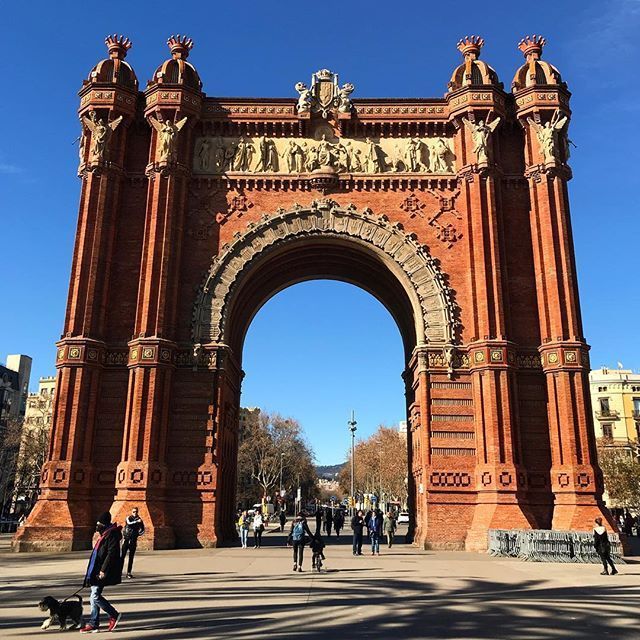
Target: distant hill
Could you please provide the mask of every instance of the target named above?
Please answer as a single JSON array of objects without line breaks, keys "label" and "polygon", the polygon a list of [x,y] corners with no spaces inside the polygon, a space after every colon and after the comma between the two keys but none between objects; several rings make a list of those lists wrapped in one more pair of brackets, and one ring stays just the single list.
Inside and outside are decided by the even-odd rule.
[{"label": "distant hill", "polygon": [[321,478],[332,479],[336,478],[338,474],[342,468],[346,463],[340,463],[342,464],[330,465],[316,465],[316,471],[317,477]]}]

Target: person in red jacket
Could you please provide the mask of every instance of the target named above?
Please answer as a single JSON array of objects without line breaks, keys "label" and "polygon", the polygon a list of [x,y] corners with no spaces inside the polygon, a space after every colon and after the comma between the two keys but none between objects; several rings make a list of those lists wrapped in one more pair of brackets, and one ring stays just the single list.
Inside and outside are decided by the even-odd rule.
[{"label": "person in red jacket", "polygon": [[109,617],[108,631],[114,631],[122,616],[109,602],[103,595],[104,587],[121,583],[122,566],[120,551],[120,542],[122,538],[121,527],[111,521],[111,516],[109,512],[105,512],[98,519],[95,530],[100,534],[94,546],[84,579],[84,585],[90,587],[90,598],[91,612],[90,621],[79,632],[84,633],[95,633],[99,631],[99,617],[101,608]]}]

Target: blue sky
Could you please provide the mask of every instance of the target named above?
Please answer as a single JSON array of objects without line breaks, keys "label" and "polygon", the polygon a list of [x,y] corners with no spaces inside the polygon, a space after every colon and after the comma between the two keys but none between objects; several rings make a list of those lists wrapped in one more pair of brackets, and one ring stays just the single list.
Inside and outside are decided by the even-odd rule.
[{"label": "blue sky", "polygon": [[[571,160],[575,178],[569,185],[586,337],[591,344],[593,365],[622,363],[640,370],[638,259],[640,220],[638,208],[639,127],[638,43],[640,0],[536,1],[535,8],[513,2],[460,3],[329,1],[320,3],[246,1],[242,3],[167,2],[116,4],[105,7],[77,2],[2,3],[6,45],[1,66],[4,91],[0,143],[0,244],[4,274],[0,281],[0,357],[21,351],[34,357],[33,379],[53,372],[54,346],[62,327],[80,184],[76,177],[77,91],[92,66],[105,55],[104,36],[114,32],[127,34],[135,43],[129,57],[143,88],[157,66],[167,57],[166,38],[172,33],[188,33],[196,42],[191,59],[200,72],[207,95],[294,96],[293,83],[326,66],[357,86],[354,97],[442,96],[459,55],[454,45],[463,34],[478,33],[487,40],[482,57],[494,67],[507,88],[522,58],[515,44],[524,35],[535,32],[548,37],[544,57],[557,66],[573,91],[570,136],[577,146]],[[307,283],[282,292],[265,306],[253,323],[246,343],[244,402],[284,411],[302,420],[321,463],[339,460],[347,443],[345,421],[351,405],[358,411],[363,432],[373,430],[378,422],[396,422],[403,415],[402,356],[398,332],[385,310],[367,294],[338,283]],[[289,352],[274,359],[273,320]]]}]

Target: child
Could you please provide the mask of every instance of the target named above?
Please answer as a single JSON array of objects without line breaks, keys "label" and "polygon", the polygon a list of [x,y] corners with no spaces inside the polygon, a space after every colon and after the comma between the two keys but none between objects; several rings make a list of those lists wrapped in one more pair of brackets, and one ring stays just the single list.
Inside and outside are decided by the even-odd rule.
[{"label": "child", "polygon": [[325,545],[319,532],[315,532],[317,533],[312,537],[310,545],[313,553],[312,560],[312,569],[315,568],[320,572],[322,566],[322,562],[325,560],[325,556],[323,552]]}]

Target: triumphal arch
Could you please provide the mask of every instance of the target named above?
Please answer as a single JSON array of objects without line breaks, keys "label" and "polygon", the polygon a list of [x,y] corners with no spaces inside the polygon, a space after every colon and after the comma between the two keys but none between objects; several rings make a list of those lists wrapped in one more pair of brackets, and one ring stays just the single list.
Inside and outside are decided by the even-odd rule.
[{"label": "triumphal arch", "polygon": [[377,297],[396,319],[404,344],[413,533],[418,544],[443,548],[485,549],[488,528],[588,529],[603,507],[588,397],[588,349],[582,331],[568,199],[570,93],[558,70],[541,58],[545,40],[528,36],[517,45],[526,58],[507,89],[480,55],[484,40],[472,35],[457,43],[463,60],[454,70],[444,97],[417,99],[358,98],[356,88],[325,68],[294,86],[289,97],[274,99],[208,97],[189,57],[193,42],[183,36],[168,39],[171,57],[160,65],[142,93],[126,55],[132,43],[122,36],[107,37],[109,57],[94,67],[80,89],[80,206],[64,332],[57,346],[58,378],[49,456],[41,475],[41,498],[13,544],[19,550],[80,548],[88,545],[97,514],[108,508],[118,520],[135,504],[148,525],[144,543],[155,548],[216,545],[233,539],[242,345],[249,323],[262,304],[285,287],[308,279],[333,278],[356,284]]}]

